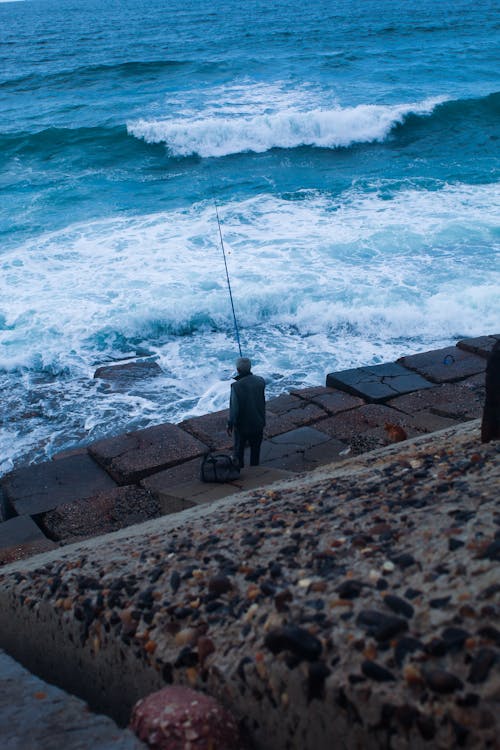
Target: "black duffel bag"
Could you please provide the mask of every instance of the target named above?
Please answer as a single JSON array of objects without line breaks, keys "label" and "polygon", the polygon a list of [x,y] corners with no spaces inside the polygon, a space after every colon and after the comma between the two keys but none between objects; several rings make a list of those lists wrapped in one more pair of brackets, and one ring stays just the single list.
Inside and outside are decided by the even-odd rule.
[{"label": "black duffel bag", "polygon": [[207,453],[203,458],[200,470],[200,478],[202,482],[219,483],[230,482],[238,478],[240,474],[240,470],[237,464],[230,455],[221,453]]}]

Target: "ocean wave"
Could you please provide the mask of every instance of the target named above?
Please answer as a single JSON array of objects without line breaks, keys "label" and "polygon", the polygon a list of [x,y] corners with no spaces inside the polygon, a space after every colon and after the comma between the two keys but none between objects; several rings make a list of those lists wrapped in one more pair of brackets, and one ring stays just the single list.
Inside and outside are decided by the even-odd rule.
[{"label": "ocean wave", "polygon": [[77,88],[84,86],[103,77],[107,79],[113,78],[120,79],[141,79],[153,77],[168,71],[174,71],[192,63],[188,60],[151,60],[149,61],[130,61],[114,64],[87,65],[74,68],[70,68],[42,74],[36,73],[21,76],[0,81],[0,90],[7,92],[23,92],[41,89],[66,87]]},{"label": "ocean wave", "polygon": [[172,156],[182,157],[196,154],[202,157],[218,157],[250,151],[260,153],[275,148],[291,149],[303,146],[311,146],[330,149],[350,146],[354,144],[385,140],[394,126],[402,122],[410,114],[429,115],[445,99],[438,97],[418,103],[391,105],[360,105],[353,107],[299,111],[292,110],[240,118],[219,117],[215,116],[173,120],[142,120],[128,124],[128,132],[148,143],[164,143]]},{"label": "ocean wave", "polygon": [[421,102],[392,105],[360,105],[353,107],[336,107],[329,109],[312,108],[306,111],[286,110],[269,114],[241,116],[231,114],[222,116],[211,111],[207,116],[194,116],[175,119],[142,119],[126,125],[130,134],[150,144],[164,144],[172,157],[184,157],[195,155],[203,157],[220,157],[248,152],[261,153],[275,148],[293,149],[305,146],[327,149],[345,148],[365,143],[384,142],[390,136],[405,138],[419,128],[432,132],[440,129],[445,139],[448,127],[459,124],[476,126],[478,130],[497,127],[500,104],[500,93],[493,93],[484,97],[453,100],[443,97],[430,98]]}]

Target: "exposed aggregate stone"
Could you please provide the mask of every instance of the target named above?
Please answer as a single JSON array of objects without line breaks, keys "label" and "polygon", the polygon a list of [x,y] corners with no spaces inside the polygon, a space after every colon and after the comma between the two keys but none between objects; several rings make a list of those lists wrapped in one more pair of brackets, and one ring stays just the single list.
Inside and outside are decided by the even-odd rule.
[{"label": "exposed aggregate stone", "polygon": [[75,649],[75,661],[81,648],[91,660],[100,653],[134,652],[138,671],[152,672],[165,684],[184,684],[213,694],[234,712],[257,750],[355,748],[498,748],[500,681],[499,571],[500,509],[500,443],[480,444],[478,425],[474,423],[369,454],[352,461],[214,505],[202,515],[180,514],[177,522],[160,519],[145,526],[142,534],[110,536],[86,550],[85,545],[65,548],[63,557],[53,554],[5,568],[0,572],[0,611],[14,604],[35,619],[47,606],[61,624],[75,628],[80,640]]}]

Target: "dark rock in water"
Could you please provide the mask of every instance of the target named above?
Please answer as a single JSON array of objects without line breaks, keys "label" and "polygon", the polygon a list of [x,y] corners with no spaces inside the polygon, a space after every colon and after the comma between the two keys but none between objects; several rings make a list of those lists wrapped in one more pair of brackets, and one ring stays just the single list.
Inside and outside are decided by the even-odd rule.
[{"label": "dark rock in water", "polygon": [[120,364],[109,365],[100,367],[94,372],[94,379],[100,379],[106,381],[107,385],[116,390],[122,390],[134,385],[139,381],[160,375],[163,371],[154,359],[147,359],[145,360],[137,360]]},{"label": "dark rock in water", "polygon": [[395,678],[392,672],[371,660],[364,660],[361,666],[361,669],[364,675],[378,682],[387,681],[394,681]]},{"label": "dark rock in water", "polygon": [[454,675],[443,670],[433,670],[425,674],[427,685],[435,692],[443,694],[449,694],[463,687],[462,682]]},{"label": "dark rock in water", "polygon": [[496,658],[496,653],[492,650],[487,648],[483,648],[474,656],[467,679],[473,684],[478,684],[484,682],[487,678],[491,668],[495,662]]},{"label": "dark rock in water", "polygon": [[316,661],[322,653],[322,645],[320,640],[303,628],[295,626],[286,626],[271,630],[266,636],[264,644],[272,653],[276,654],[286,650],[291,652],[300,659],[304,659],[310,661]]}]

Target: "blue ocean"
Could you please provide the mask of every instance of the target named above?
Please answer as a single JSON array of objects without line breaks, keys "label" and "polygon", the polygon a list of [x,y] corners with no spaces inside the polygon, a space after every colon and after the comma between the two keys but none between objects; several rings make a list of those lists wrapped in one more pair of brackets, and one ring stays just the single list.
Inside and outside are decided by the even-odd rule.
[{"label": "blue ocean", "polygon": [[[268,398],[299,386],[324,385],[326,373],[358,365],[393,361],[401,355],[446,346],[460,338],[500,331],[500,5],[498,0],[314,0],[106,0],[1,0],[0,13],[0,472],[109,435],[225,408],[238,348],[223,255],[224,247],[243,355],[252,357],[255,371],[266,378]],[[150,357],[163,371],[126,389],[110,387],[93,375],[97,367]]]}]

